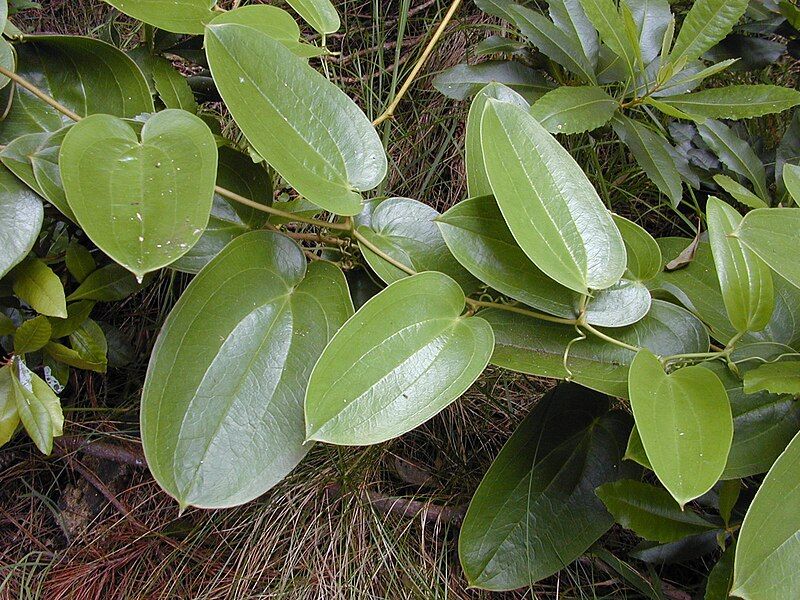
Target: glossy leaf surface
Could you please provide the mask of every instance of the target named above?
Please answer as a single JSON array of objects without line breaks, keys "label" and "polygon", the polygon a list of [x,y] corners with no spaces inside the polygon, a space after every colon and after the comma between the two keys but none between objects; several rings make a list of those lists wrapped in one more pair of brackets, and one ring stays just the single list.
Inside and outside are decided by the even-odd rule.
[{"label": "glossy leaf surface", "polygon": [[800,231],[800,209],[794,208],[778,208],[774,209],[757,209],[750,212],[745,216],[733,235],[752,251],[776,272],[795,286],[800,288],[800,262],[791,249],[795,248],[797,232]]},{"label": "glossy leaf surface", "polygon": [[37,375],[30,370],[21,359],[15,358],[12,369],[12,387],[19,417],[25,429],[40,451],[45,454],[50,454],[53,446],[53,438],[62,435],[64,419],[59,399],[50,387]]},{"label": "glossy leaf surface", "polygon": [[774,394],[791,394],[796,396],[800,395],[800,361],[784,361],[761,365],[744,375],[744,392],[750,394],[761,391],[767,391]]},{"label": "glossy leaf surface", "polygon": [[444,71],[434,79],[433,84],[436,89],[447,97],[457,100],[465,100],[476,94],[487,85],[496,84],[505,86],[515,91],[528,102],[532,102],[553,89],[553,85],[540,73],[516,61],[499,61],[488,61],[474,65],[461,64]]},{"label": "glossy leaf surface", "polygon": [[288,4],[308,23],[318,32],[322,34],[329,34],[337,31],[340,26],[340,19],[336,9],[329,0],[287,0]]},{"label": "glossy leaf surface", "polygon": [[658,275],[662,268],[662,257],[660,247],[653,237],[642,227],[630,220],[616,214],[612,216],[624,240],[627,256],[627,263],[626,278],[636,281],[647,281]]},{"label": "glossy leaf surface", "polygon": [[5,167],[0,167],[0,243],[3,249],[0,255],[0,277],[4,276],[8,271],[23,260],[28,254],[37,240],[42,225],[44,212],[41,199],[24,184],[20,181]]},{"label": "glossy leaf surface", "polygon": [[800,91],[785,87],[760,84],[758,85],[734,85],[721,88],[712,88],[692,93],[662,97],[661,101],[690,115],[706,118],[719,119],[740,119],[756,117],[784,111],[800,104]]},{"label": "glossy leaf surface", "polygon": [[173,33],[202,34],[205,26],[216,14],[213,9],[215,4],[215,0],[104,0],[122,12],[136,19]]},{"label": "glossy leaf surface", "polygon": [[684,58],[688,61],[697,59],[729,34],[747,8],[749,0],[697,0],[693,4],[683,23],[670,56],[671,61],[677,61]]},{"label": "glossy leaf surface", "polygon": [[544,95],[531,106],[531,113],[549,133],[557,134],[571,134],[594,130],[604,125],[608,122],[619,107],[619,103],[606,93],[603,88],[594,86],[562,86]]},{"label": "glossy leaf surface", "polygon": [[65,295],[62,283],[52,269],[39,259],[34,257],[30,257],[14,268],[11,274],[12,287],[15,294],[40,314],[50,316],[63,318],[67,316]]},{"label": "glossy leaf surface", "polygon": [[459,397],[477,379],[488,363],[495,343],[491,327],[480,317],[464,317],[464,293],[452,279],[441,273],[425,272],[399,280],[368,301],[341,329],[326,348],[312,372],[306,396],[306,429],[308,438],[343,445],[364,445],[377,443],[401,435],[429,419]]}]

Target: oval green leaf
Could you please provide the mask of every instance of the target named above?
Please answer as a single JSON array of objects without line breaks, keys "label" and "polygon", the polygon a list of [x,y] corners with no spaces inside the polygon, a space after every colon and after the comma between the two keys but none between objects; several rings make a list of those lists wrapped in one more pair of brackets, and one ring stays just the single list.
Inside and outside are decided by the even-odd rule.
[{"label": "oval green leaf", "polygon": [[641,226],[621,216],[614,214],[613,219],[622,236],[625,244],[627,256],[625,277],[634,281],[648,281],[660,273],[663,265],[660,247],[654,238]]},{"label": "oval green leaf", "polygon": [[800,92],[784,86],[763,85],[735,85],[708,89],[697,92],[663,97],[662,102],[692,116],[716,119],[738,119],[751,118],[781,112],[800,104]]},{"label": "oval green leaf", "polygon": [[399,280],[368,301],[339,331],[324,351],[312,373],[306,396],[306,429],[308,438],[343,445],[364,445],[377,443],[399,436],[431,418],[459,397],[476,380],[488,363],[494,344],[491,326],[481,318],[463,316],[465,294],[450,277],[438,272],[426,272]]},{"label": "oval green leaf", "polygon": [[603,88],[595,86],[562,86],[545,94],[531,106],[531,113],[547,131],[553,134],[573,134],[594,130],[608,123],[619,107],[619,103],[607,93]]},{"label": "oval green leaf", "polygon": [[743,219],[733,235],[752,251],[776,272],[795,286],[800,288],[800,263],[793,252],[789,250],[795,247],[797,233],[800,229],[800,208],[763,208],[750,211]]},{"label": "oval green leaf", "polygon": [[0,244],[4,250],[0,254],[0,279],[26,257],[33,247],[37,239],[42,226],[44,213],[41,199],[6,168],[0,166]]},{"label": "oval green leaf", "polygon": [[134,18],[164,30],[175,33],[196,34],[203,34],[204,26],[217,14],[213,9],[215,5],[215,0],[104,0],[122,12]]},{"label": "oval green leaf", "polygon": [[336,32],[340,27],[340,19],[337,11],[333,4],[328,0],[287,0],[288,4],[310,25],[320,34],[328,34]]},{"label": "oval green leaf", "polygon": [[14,268],[10,275],[14,294],[42,315],[64,318],[68,315],[66,305],[65,292],[61,281],[52,269],[41,260],[31,255],[20,264]]}]

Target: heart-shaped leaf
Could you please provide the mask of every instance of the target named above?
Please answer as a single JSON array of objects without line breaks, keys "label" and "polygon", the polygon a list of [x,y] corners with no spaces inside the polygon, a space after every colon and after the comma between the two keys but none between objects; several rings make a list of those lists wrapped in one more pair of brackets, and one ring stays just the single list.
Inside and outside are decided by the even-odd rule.
[{"label": "heart-shaped leaf", "polygon": [[6,167],[0,167],[0,244],[4,250],[0,254],[0,278],[27,256],[37,239],[42,225],[44,212],[41,199],[16,177]]},{"label": "heart-shaped leaf", "polygon": [[460,396],[477,379],[488,363],[494,343],[491,327],[481,318],[463,316],[465,294],[450,277],[438,272],[425,272],[399,280],[368,301],[336,334],[321,356],[311,376],[306,397],[306,428],[308,438],[343,445],[364,445],[378,443],[403,434],[431,418]]},{"label": "heart-shaped leaf", "polygon": [[795,247],[797,230],[800,230],[800,208],[763,208],[750,211],[742,220],[733,235],[752,251],[776,272],[795,286],[800,288],[800,263],[794,253],[788,250]]},{"label": "heart-shaped leaf", "polygon": [[640,350],[631,364],[629,378],[629,396],[637,427],[648,459],[656,475],[681,506],[707,492],[719,479],[725,467],[733,436],[732,414],[726,391],[719,379],[709,370],[699,366],[683,367],[668,375],[657,357],[648,350]]},{"label": "heart-shaped leaf", "polygon": [[152,116],[142,128],[141,140],[132,126],[119,118],[106,115],[93,115],[71,127],[62,144],[60,164],[63,182],[69,203],[80,225],[97,246],[140,279],[147,273],[168,265],[187,252],[199,239],[208,221],[212,203],[217,167],[217,150],[212,133],[201,119],[184,111],[169,109]]},{"label": "heart-shaped leaf", "polygon": [[297,244],[276,232],[256,231],[239,236],[208,264],[190,284],[167,319],[153,350],[143,393],[141,417],[142,438],[149,466],[160,485],[183,506],[224,507],[245,503],[266,491],[292,470],[311,448],[305,441],[303,399],[310,371],[328,341],[353,311],[343,273],[333,264],[315,263],[306,270],[306,259]]},{"label": "heart-shaped leaf", "polygon": [[565,149],[527,112],[512,104],[489,99],[485,107],[481,127],[481,138],[487,172],[495,198],[512,233],[523,251],[543,272],[563,285],[582,294],[587,294],[590,289],[605,289],[617,283],[625,272],[626,256],[623,240],[610,215],[583,171]]},{"label": "heart-shaped leaf", "polygon": [[356,215],[361,209],[361,192],[374,188],[385,178],[387,167],[386,153],[375,129],[358,106],[337,87],[274,39],[259,30],[236,23],[227,23],[214,21],[207,29],[205,40],[207,57],[218,89],[235,120],[257,152],[301,194],[322,208],[343,215]]}]

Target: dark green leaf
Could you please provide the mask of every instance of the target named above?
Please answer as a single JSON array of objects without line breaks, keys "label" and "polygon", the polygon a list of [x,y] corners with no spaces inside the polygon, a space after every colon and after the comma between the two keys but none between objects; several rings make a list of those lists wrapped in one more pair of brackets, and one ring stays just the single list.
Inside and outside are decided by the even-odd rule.
[{"label": "dark green leaf", "polygon": [[714,566],[709,574],[705,590],[704,600],[728,600],[733,581],[734,559],[736,548],[735,542],[725,550],[725,552]]},{"label": "dark green leaf", "polygon": [[767,186],[764,166],[749,144],[740,138],[729,127],[718,121],[710,119],[698,125],[698,131],[708,146],[730,170],[746,178],[753,184],[756,194],[762,199],[769,199],[769,194]]},{"label": "dark green leaf", "polygon": [[662,43],[666,32],[673,18],[668,0],[623,0],[624,4],[628,7],[639,30],[639,43],[644,64],[649,64],[658,56],[662,48]]},{"label": "dark green leaf", "polygon": [[97,267],[96,263],[91,253],[85,246],[74,241],[69,244],[66,253],[65,262],[68,270],[78,283],[83,282]]},{"label": "dark green leaf", "polygon": [[488,84],[496,83],[501,84],[515,91],[528,102],[534,101],[552,89],[553,85],[538,72],[515,61],[488,61],[475,65],[461,64],[444,71],[434,79],[433,84],[438,91],[448,97],[457,100],[465,100],[476,94]]},{"label": "dark green leaf", "polygon": [[625,4],[622,5],[622,13],[618,8],[614,0],[580,0],[588,18],[598,31],[603,42],[618,56],[622,59],[630,75],[634,75],[642,66],[640,49],[626,32],[627,26],[624,16]]},{"label": "dark green leaf", "polygon": [[24,259],[32,249],[38,237],[43,221],[43,207],[40,198],[21,182],[6,167],[0,167],[0,243],[3,249],[0,259],[0,277],[4,276],[10,270]]},{"label": "dark green leaf", "polygon": [[68,318],[60,318],[50,317],[51,333],[49,338],[56,340],[68,336],[86,321],[95,305],[94,301],[88,300],[81,300],[67,305]]},{"label": "dark green leaf", "polygon": [[134,275],[122,266],[115,264],[111,264],[92,272],[68,298],[69,301],[86,300],[104,301],[109,302],[122,300],[144,288],[152,280],[146,277],[143,283],[138,283]]},{"label": "dark green leaf", "polygon": [[198,108],[192,91],[188,84],[187,79],[176,70],[169,61],[163,58],[156,58],[153,63],[153,78],[155,87],[162,101],[167,108],[180,109],[196,114]]},{"label": "dark green leaf", "polygon": [[588,18],[579,0],[549,0],[548,5],[549,13],[555,25],[571,38],[579,42],[588,65],[593,69],[598,65],[599,51],[599,40],[597,31]]}]

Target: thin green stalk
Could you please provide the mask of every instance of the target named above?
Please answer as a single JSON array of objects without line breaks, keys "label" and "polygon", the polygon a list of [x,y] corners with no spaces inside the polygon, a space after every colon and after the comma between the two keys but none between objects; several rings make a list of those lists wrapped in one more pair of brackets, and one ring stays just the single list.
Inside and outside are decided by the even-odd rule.
[{"label": "thin green stalk", "polygon": [[590,325],[584,321],[580,322],[578,326],[587,332],[605,341],[629,350],[635,352],[639,352],[642,348],[638,346],[635,346],[609,336]]},{"label": "thin green stalk", "polygon": [[466,302],[472,309],[483,308],[495,308],[535,318],[539,320],[566,325],[573,325],[577,324],[577,320],[558,317],[507,304],[474,300],[467,297]]},{"label": "thin green stalk", "polygon": [[369,240],[353,226],[350,230],[351,235],[361,244],[380,257],[402,271],[409,275],[414,275],[418,274],[415,270],[398,261],[384,252]]},{"label": "thin green stalk", "polygon": [[51,97],[34,85],[22,77],[0,65],[0,74],[10,79],[49,105],[56,110],[75,122],[80,121],[82,117],[57,101]]}]

